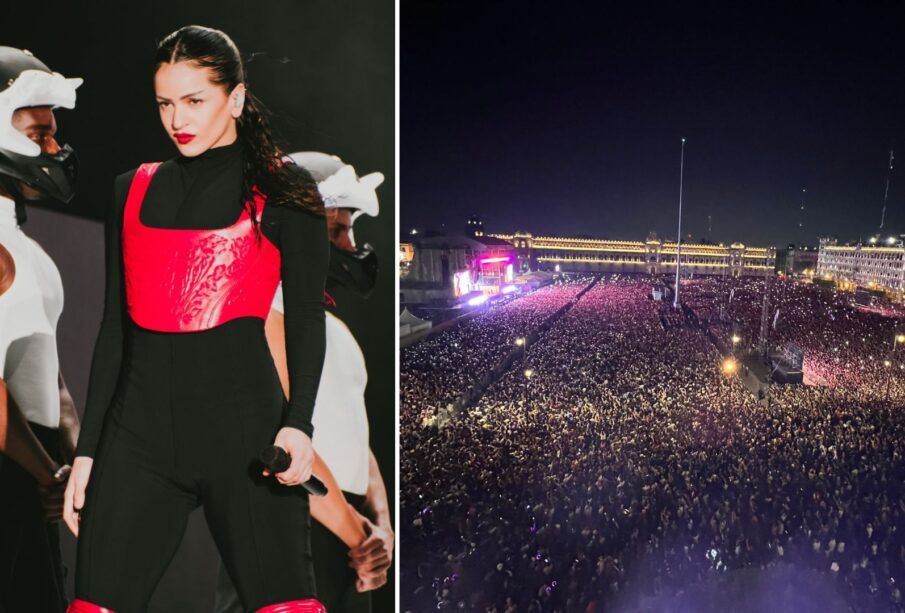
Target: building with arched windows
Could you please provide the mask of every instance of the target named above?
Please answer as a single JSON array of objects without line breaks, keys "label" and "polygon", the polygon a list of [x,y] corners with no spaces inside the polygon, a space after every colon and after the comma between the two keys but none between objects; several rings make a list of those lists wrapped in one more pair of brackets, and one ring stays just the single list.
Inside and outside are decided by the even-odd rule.
[{"label": "building with arched windows", "polygon": [[837,285],[850,286],[863,286],[901,296],[905,288],[905,246],[900,236],[882,240],[875,238],[865,243],[839,245],[835,239],[821,239],[818,257],[816,275],[822,279],[834,281]]},{"label": "building with arched windows", "polygon": [[553,270],[565,272],[592,272],[666,274],[675,271],[677,257],[681,258],[682,269],[690,274],[725,275],[735,277],[761,275],[775,268],[776,252],[774,248],[752,247],[737,242],[728,246],[698,243],[682,243],[680,247],[673,241],[660,240],[653,233],[644,241],[634,241],[538,236],[522,232],[511,234],[487,234],[487,236],[509,241],[516,249],[519,270]]}]

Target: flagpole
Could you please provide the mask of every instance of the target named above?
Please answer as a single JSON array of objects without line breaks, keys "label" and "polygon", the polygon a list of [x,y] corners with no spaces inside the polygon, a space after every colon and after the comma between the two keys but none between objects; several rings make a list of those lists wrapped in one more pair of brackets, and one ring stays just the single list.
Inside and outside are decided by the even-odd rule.
[{"label": "flagpole", "polygon": [[680,176],[679,209],[678,222],[677,250],[676,255],[676,273],[674,299],[674,308],[678,308],[680,303],[679,298],[681,251],[681,241],[682,231],[681,227],[682,219],[682,203],[683,189],[684,167],[684,150],[686,139],[682,137],[681,141]]}]

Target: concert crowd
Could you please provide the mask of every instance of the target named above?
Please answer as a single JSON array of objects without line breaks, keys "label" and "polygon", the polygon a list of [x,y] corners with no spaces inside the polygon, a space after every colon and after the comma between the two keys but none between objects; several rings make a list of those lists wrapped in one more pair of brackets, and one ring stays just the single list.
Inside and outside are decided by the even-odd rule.
[{"label": "concert crowd", "polygon": [[[697,279],[683,283],[681,296],[699,321],[664,313],[664,304],[651,299],[652,278],[608,276],[552,285],[460,323],[402,351],[401,455],[402,611],[457,610],[506,613],[539,611],[781,611],[905,611],[905,396],[900,365],[905,363],[905,344],[893,352],[894,336],[903,322],[854,309],[849,296],[809,285],[771,281],[770,347],[793,341],[804,350],[806,385],[772,386],[767,400],[759,402],[736,375],[723,372],[721,354],[702,329],[707,327],[724,342],[738,336],[737,353],[754,349],[761,326],[764,280]],[[589,285],[593,286],[526,349],[523,358],[486,389],[475,404],[438,429],[431,418],[455,399],[469,380],[492,368],[514,344]]]}]

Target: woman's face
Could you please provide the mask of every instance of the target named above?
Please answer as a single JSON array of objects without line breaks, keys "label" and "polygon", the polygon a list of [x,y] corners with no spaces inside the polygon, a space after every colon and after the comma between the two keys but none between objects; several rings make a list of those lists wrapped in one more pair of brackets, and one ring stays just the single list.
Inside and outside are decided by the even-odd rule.
[{"label": "woman's face", "polygon": [[236,120],[241,114],[244,102],[244,84],[239,84],[229,93],[210,80],[211,70],[190,61],[160,64],[155,74],[154,85],[160,116],[163,126],[181,154],[188,157],[194,157],[212,148],[233,143],[237,137]]}]

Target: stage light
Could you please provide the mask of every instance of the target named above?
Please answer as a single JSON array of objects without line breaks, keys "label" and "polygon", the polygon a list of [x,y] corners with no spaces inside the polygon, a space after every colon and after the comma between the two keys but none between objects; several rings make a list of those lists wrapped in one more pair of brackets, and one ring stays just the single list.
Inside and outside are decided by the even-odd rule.
[{"label": "stage light", "polygon": [[731,338],[733,344],[738,344],[743,339],[737,335],[733,335]]},{"label": "stage light", "polygon": [[480,295],[468,300],[467,304],[471,306],[477,306],[482,304],[488,300],[488,296],[486,295]]},{"label": "stage light", "polygon": [[733,374],[737,371],[738,365],[737,361],[732,358],[728,358],[723,361],[722,365],[722,369],[725,374],[729,375]]}]

